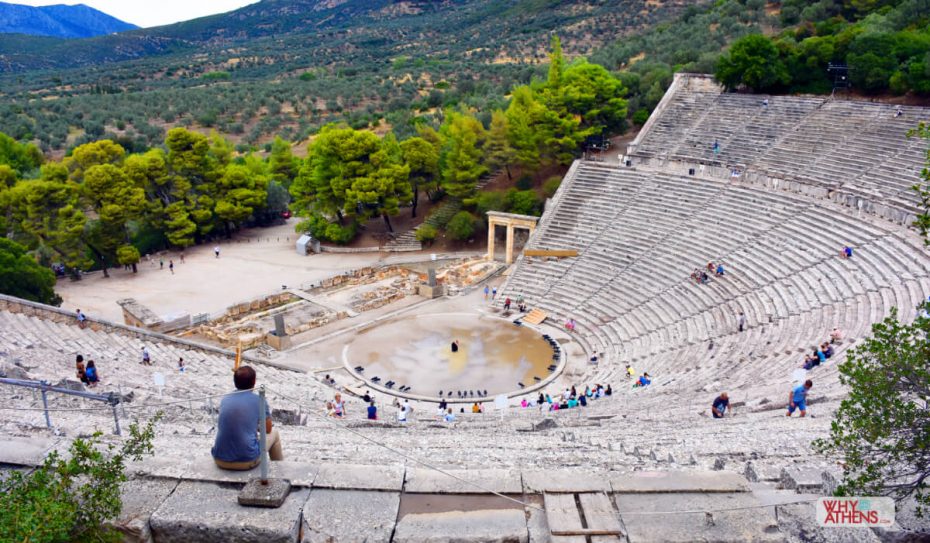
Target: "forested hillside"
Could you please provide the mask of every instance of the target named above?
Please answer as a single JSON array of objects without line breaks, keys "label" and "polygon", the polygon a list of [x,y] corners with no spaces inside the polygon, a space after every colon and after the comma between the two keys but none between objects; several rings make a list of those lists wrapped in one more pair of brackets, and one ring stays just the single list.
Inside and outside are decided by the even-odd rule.
[{"label": "forested hillside", "polygon": [[73,42],[0,36],[0,67],[17,71],[0,79],[5,98],[0,103],[0,127],[18,140],[35,140],[44,152],[61,151],[103,137],[118,139],[125,148],[138,151],[160,143],[169,128],[179,126],[223,133],[243,149],[267,144],[277,135],[293,142],[307,137],[329,121],[344,120],[354,127],[381,126],[382,131],[392,127],[400,136],[413,134],[416,118],[433,118],[440,108],[465,104],[485,112],[483,120],[487,125],[490,109],[505,106],[505,94],[515,83],[526,83],[543,72],[550,34],[559,32],[569,58],[593,54],[607,43],[672,17],[687,1],[657,2],[634,0],[560,0],[401,2],[351,0],[339,3],[285,0],[266,1],[234,12],[174,25]]}]

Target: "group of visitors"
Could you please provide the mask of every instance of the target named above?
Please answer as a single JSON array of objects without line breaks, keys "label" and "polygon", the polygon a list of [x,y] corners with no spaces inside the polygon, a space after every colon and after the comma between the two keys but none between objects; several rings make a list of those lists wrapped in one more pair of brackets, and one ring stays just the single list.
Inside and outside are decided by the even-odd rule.
[{"label": "group of visitors", "polygon": [[590,401],[609,396],[613,393],[611,385],[594,384],[593,386],[586,386],[584,391],[578,391],[575,386],[566,389],[560,394],[554,396],[540,392],[535,402],[525,398],[521,400],[521,407],[525,408],[530,407],[537,407],[551,411],[563,410],[578,407],[586,407]]},{"label": "group of visitors", "polygon": [[76,357],[76,375],[80,382],[91,387],[95,386],[99,381],[99,377],[94,360],[89,360],[85,366],[83,355],[78,354]]},{"label": "group of visitors", "polygon": [[821,343],[819,346],[812,346],[810,354],[806,355],[804,361],[800,367],[808,371],[814,368],[826,363],[827,359],[831,358],[835,352],[833,346],[842,339],[842,333],[838,328],[834,328],[830,335],[830,341]]},{"label": "group of visitors", "polygon": [[[644,372],[641,376],[635,379],[633,386],[634,388],[643,387],[650,385],[652,381],[650,376],[648,372]],[[627,363],[625,373],[627,379],[632,379],[636,375],[636,371]]]},{"label": "group of visitors", "polygon": [[718,277],[723,277],[725,274],[725,269],[722,263],[716,263],[709,261],[704,269],[698,268],[694,268],[690,276],[691,280],[698,284],[705,284],[709,282],[711,273]]},{"label": "group of visitors", "polygon": [[340,393],[338,392],[334,395],[334,399],[326,402],[326,412],[327,416],[338,418],[343,418],[346,414],[346,405]]},{"label": "group of visitors", "polygon": [[[525,313],[527,309],[524,298],[522,294],[519,294],[516,299],[516,303],[520,312]],[[510,297],[506,297],[503,306],[505,311],[510,311],[512,303],[513,303]]]}]

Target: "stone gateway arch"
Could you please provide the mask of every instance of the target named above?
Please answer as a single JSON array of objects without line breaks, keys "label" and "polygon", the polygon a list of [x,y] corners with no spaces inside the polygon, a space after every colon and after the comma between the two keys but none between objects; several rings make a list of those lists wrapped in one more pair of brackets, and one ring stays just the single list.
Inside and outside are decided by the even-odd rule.
[{"label": "stone gateway arch", "polygon": [[505,263],[509,265],[513,263],[514,228],[520,228],[529,230],[530,236],[535,230],[539,217],[492,211],[487,212],[488,222],[488,260],[494,260],[495,250],[495,230],[496,226],[506,226],[507,230],[506,239],[506,250]]}]

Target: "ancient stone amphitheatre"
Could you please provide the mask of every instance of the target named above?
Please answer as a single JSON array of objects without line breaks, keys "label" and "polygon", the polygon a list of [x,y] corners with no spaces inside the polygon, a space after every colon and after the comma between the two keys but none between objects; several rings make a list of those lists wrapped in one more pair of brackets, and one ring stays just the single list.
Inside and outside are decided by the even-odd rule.
[{"label": "ancient stone amphitheatre", "polygon": [[[906,321],[930,291],[930,258],[910,226],[918,205],[911,191],[925,160],[925,142],[907,139],[906,130],[930,118],[928,109],[905,107],[898,117],[890,105],[826,98],[724,94],[707,76],[679,75],[636,140],[619,157],[574,163],[524,248],[535,252],[578,251],[575,257],[528,256],[518,250],[513,266],[475,254],[293,255],[294,237],[227,245],[217,265],[210,248],[189,256],[173,278],[153,267],[111,295],[98,278],[61,291],[66,301],[60,310],[5,297],[0,304],[0,353],[7,376],[59,382],[70,377],[75,353],[97,359],[103,381],[96,391],[124,395],[118,407],[50,394],[50,430],[39,398],[23,388],[3,394],[1,463],[30,466],[74,436],[114,431],[114,414],[123,425],[163,410],[154,457],[133,465],[120,526],[131,540],[195,541],[778,541],[820,537],[809,500],[832,490],[838,471],[836,460],[814,454],[809,442],[828,433],[832,414],[845,392],[838,379],[837,362],[895,306]],[[295,485],[281,509],[259,510],[237,505],[238,487],[255,473],[220,472],[210,458],[218,397],[231,389],[230,369],[239,342],[268,394],[287,457],[270,471]],[[541,342],[500,370],[466,371],[469,362],[446,354],[446,340],[460,339],[467,355],[479,349],[488,364],[495,341]],[[548,412],[521,402],[597,384],[611,385],[613,394],[580,408]],[[785,418],[787,392],[802,377],[814,380],[807,419]],[[798,368],[811,347],[826,342],[835,327],[844,333],[831,360],[806,374]],[[521,325],[527,339],[500,339],[516,326],[518,297],[546,320]],[[339,391],[348,399],[345,420],[326,418],[323,403]],[[689,275],[709,262],[722,263],[727,273],[698,285]],[[723,421],[708,417],[713,398],[728,391],[732,408]],[[440,388],[455,410],[455,423],[439,422],[435,412]],[[381,420],[368,422],[360,395],[374,393]],[[414,412],[406,424],[397,423],[395,401],[408,397]],[[633,388],[626,366],[651,375],[651,386]],[[847,540],[871,541],[876,533],[852,530]],[[91,322],[81,330],[72,316],[80,306]],[[434,356],[403,358],[404,352],[423,348]],[[249,260],[254,251],[264,251],[267,268]],[[471,335],[468,324],[480,321],[490,331]],[[139,365],[143,345],[156,364]],[[485,299],[484,285],[497,289],[496,299]],[[839,258],[844,246],[854,248],[853,258]],[[483,401],[485,413],[471,413],[474,402]],[[285,334],[272,334],[281,314]],[[501,392],[510,406],[494,405]],[[235,274],[240,264],[252,277]]]}]

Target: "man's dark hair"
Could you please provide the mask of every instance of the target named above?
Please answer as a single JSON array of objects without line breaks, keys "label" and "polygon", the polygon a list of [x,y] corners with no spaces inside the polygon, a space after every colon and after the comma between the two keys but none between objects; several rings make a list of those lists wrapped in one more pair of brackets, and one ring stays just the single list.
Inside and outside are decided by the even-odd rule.
[{"label": "man's dark hair", "polygon": [[806,387],[811,388],[813,384],[812,381],[813,380],[806,380],[804,384]]},{"label": "man's dark hair", "polygon": [[76,357],[76,362],[82,362],[84,361],[84,357],[80,354],[79,353]]},{"label": "man's dark hair", "polygon": [[256,373],[254,369],[249,366],[242,366],[236,370],[234,374],[234,381],[235,385],[238,390],[248,390],[254,388],[256,380]]}]

